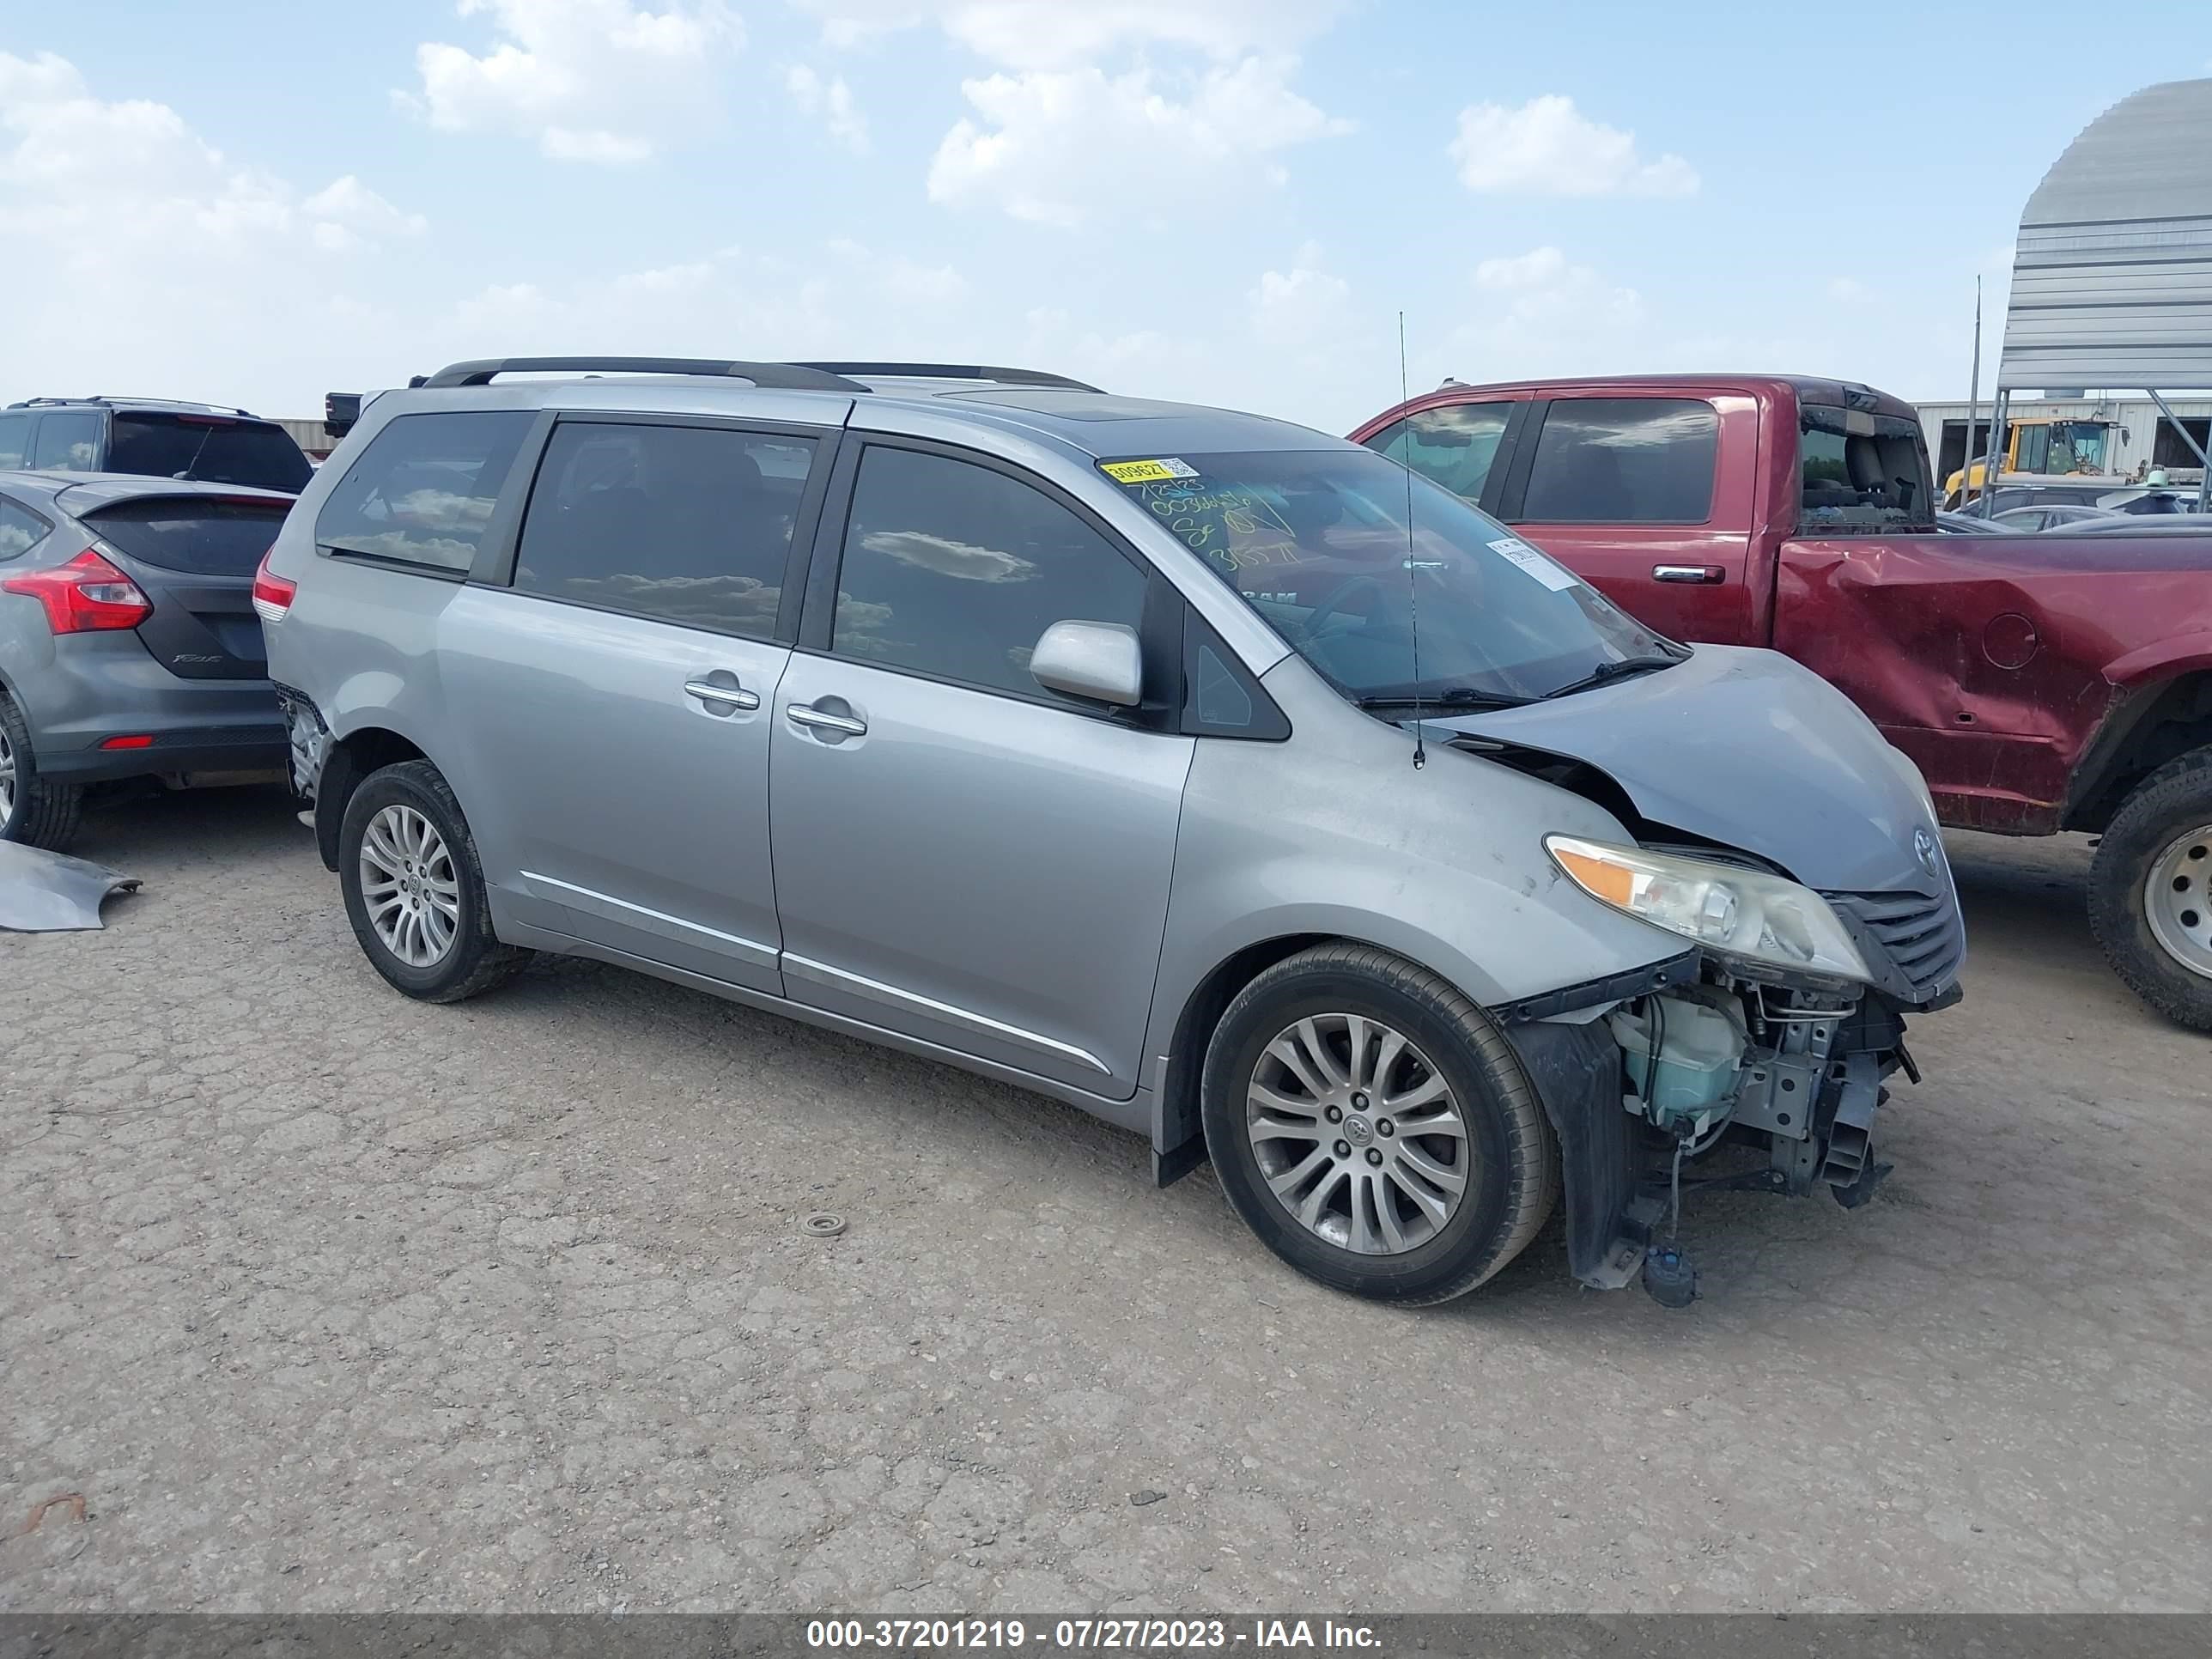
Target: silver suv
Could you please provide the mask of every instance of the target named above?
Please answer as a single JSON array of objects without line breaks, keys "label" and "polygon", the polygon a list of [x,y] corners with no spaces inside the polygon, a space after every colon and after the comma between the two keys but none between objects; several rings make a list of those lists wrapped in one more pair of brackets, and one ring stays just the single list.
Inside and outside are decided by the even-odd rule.
[{"label": "silver suv", "polygon": [[1880,1176],[1869,1132],[1910,1012],[1954,1000],[1964,936],[1927,796],[1913,769],[1838,693],[1778,654],[1662,640],[1481,513],[1358,445],[1260,416],[1118,397],[1046,374],[936,366],[537,358],[461,364],[376,398],[289,518],[255,589],[301,791],[363,951],[403,994],[446,1002],[491,988],[534,949],[595,957],[1037,1089],[1149,1136],[1163,1184],[1210,1157],[1230,1200],[1283,1259],[1332,1286],[1409,1304],[1442,1300],[1482,1284],[1531,1241],[1564,1188],[1570,1268],[1583,1282],[1688,1299],[1695,1279],[1666,1237],[1685,1161],[1726,1157],[1713,1181],[1863,1201]]}]

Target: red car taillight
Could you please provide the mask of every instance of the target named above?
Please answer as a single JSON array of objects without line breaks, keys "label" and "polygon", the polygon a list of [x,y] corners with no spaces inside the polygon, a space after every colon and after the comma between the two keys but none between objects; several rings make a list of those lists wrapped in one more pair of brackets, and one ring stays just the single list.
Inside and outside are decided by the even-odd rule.
[{"label": "red car taillight", "polygon": [[94,549],[89,549],[61,567],[12,576],[0,581],[0,591],[34,597],[43,605],[51,631],[56,635],[135,629],[152,616],[152,606],[138,586]]},{"label": "red car taillight", "polygon": [[296,592],[296,582],[271,574],[268,562],[273,553],[273,548],[270,554],[265,554],[257,570],[252,590],[252,599],[254,609],[265,623],[274,623],[284,620]]}]

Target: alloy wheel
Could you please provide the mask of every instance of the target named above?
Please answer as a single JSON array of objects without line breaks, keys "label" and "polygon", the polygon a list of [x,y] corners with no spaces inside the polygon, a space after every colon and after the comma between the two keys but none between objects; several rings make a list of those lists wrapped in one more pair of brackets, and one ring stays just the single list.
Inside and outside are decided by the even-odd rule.
[{"label": "alloy wheel", "polygon": [[1379,1021],[1346,1012],[1306,1017],[1283,1029],[1262,1050],[1247,1087],[1246,1130],[1263,1178],[1279,1202],[1304,1228],[1328,1243],[1358,1254],[1385,1255],[1411,1251],[1434,1239],[1455,1214],[1468,1193],[1472,1144],[1459,1103],[1443,1074],[1404,1034]]},{"label": "alloy wheel", "polygon": [[15,808],[18,784],[16,756],[4,727],[0,727],[0,829],[3,829],[13,818]]},{"label": "alloy wheel", "polygon": [[359,862],[362,892],[368,918],[380,942],[401,962],[417,969],[434,966],[452,949],[458,932],[460,888],[451,854],[431,820],[412,806],[395,803],[382,808],[369,821],[362,842]]}]

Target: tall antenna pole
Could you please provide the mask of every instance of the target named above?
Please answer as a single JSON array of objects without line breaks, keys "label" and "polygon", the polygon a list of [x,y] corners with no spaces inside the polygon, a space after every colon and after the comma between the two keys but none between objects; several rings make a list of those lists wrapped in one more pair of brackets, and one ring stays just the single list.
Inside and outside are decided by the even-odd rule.
[{"label": "tall antenna pole", "polygon": [[[1972,468],[1974,458],[1974,431],[1978,413],[1979,366],[1982,335],[1982,276],[1978,273],[1976,278],[1976,294],[1972,374],[1968,416],[1961,477],[1961,493],[1959,507],[1962,511],[1972,494]],[[1989,469],[1984,467],[1984,490],[1990,481]]]},{"label": "tall antenna pole", "polygon": [[[1418,771],[1425,766],[1425,755],[1420,700],[1420,676],[1418,640],[1418,596],[1414,566],[1416,555],[1413,524],[1414,480],[1409,461],[1403,461],[1406,491],[1406,567],[1409,599],[1409,637],[1411,644],[1415,744],[1413,764]],[[1402,308],[1398,314],[1402,405],[1411,403],[1406,339],[1405,314]],[[1413,453],[1409,412],[1404,418],[1407,422],[1407,454]]]}]

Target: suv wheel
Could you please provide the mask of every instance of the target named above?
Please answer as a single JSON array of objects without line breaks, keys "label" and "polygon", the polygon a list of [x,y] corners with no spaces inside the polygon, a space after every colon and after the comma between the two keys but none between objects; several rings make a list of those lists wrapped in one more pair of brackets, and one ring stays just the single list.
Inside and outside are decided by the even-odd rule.
[{"label": "suv wheel", "polygon": [[1310,948],[1259,975],[1229,1006],[1210,1042],[1202,1079],[1204,1127],[1210,1157],[1230,1200],[1259,1237],[1293,1267],[1334,1288],[1410,1305],[1441,1302],[1474,1289],[1510,1261],[1534,1236],[1553,1206],[1559,1184],[1557,1153],[1534,1090],[1503,1034],[1480,1009],[1441,977],[1377,948],[1345,944]]},{"label": "suv wheel", "polygon": [[356,936],[374,966],[396,989],[421,1000],[450,1003],[478,994],[511,975],[531,953],[501,943],[493,932],[480,863],[465,819],[444,777],[427,761],[415,761],[383,768],[362,781],[348,801],[340,831],[340,878],[346,908]]},{"label": "suv wheel", "polygon": [[34,773],[28,730],[18,708],[4,693],[0,693],[0,840],[58,851],[72,839],[80,823],[82,790],[76,787],[41,780]]},{"label": "suv wheel", "polygon": [[2124,802],[2104,833],[2093,866],[2089,909],[2093,930],[2118,975],[2150,1005],[2185,1027],[2212,1032],[2212,747],[2185,755],[2148,777]]}]

